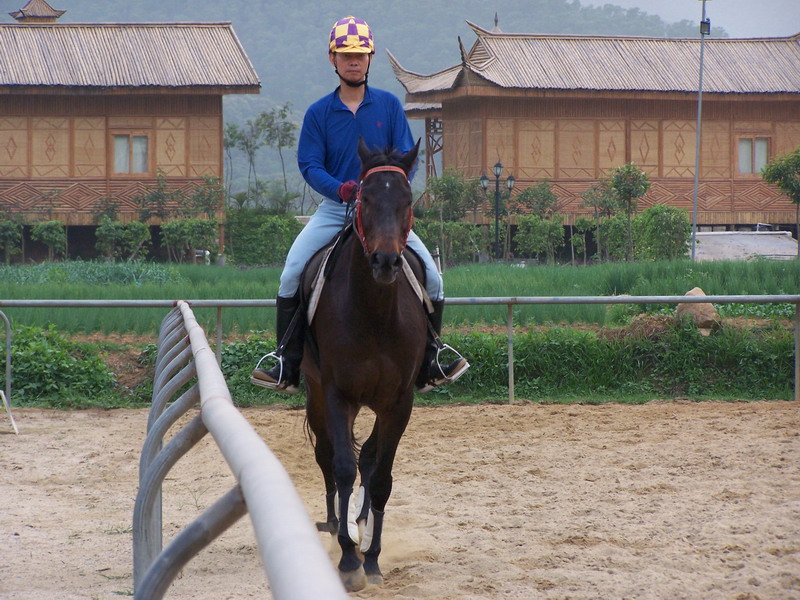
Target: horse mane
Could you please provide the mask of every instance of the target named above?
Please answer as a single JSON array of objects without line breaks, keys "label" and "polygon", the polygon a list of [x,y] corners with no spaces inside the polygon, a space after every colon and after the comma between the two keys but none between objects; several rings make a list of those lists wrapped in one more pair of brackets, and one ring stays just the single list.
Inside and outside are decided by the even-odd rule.
[{"label": "horse mane", "polygon": [[362,165],[361,177],[369,170],[375,167],[382,166],[396,166],[405,169],[405,166],[402,161],[404,154],[392,147],[387,146],[382,149],[373,150],[371,155]]}]

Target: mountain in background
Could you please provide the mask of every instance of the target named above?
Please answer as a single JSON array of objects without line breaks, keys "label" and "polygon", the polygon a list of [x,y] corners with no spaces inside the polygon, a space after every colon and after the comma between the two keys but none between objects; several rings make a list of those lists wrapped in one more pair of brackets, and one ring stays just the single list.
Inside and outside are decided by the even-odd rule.
[{"label": "mountain in background", "polygon": [[[625,9],[608,3],[602,7],[582,6],[579,0],[421,0],[353,2],[297,0],[287,1],[247,0],[138,0],[134,2],[127,0],[50,0],[54,8],[67,11],[59,22],[231,22],[262,83],[261,95],[233,95],[225,98],[225,120],[241,123],[263,111],[290,101],[297,123],[301,122],[306,106],[333,89],[337,81],[327,58],[328,32],[336,20],[351,13],[367,21],[373,29],[377,53],[370,74],[370,84],[393,92],[403,100],[405,91],[394,76],[386,56],[387,49],[409,70],[429,74],[457,64],[460,60],[458,36],[469,49],[475,38],[465,21],[492,30],[496,12],[500,29],[506,33],[625,35],[664,37],[695,37],[699,36],[697,23],[686,20],[671,24],[637,9]],[[277,160],[274,165],[264,150],[266,167],[258,172],[276,179],[280,177]],[[3,1],[5,22],[14,21],[7,13],[21,8],[27,0]],[[423,135],[422,123],[411,121],[416,136]],[[714,28],[714,37],[728,37],[723,29]]]}]

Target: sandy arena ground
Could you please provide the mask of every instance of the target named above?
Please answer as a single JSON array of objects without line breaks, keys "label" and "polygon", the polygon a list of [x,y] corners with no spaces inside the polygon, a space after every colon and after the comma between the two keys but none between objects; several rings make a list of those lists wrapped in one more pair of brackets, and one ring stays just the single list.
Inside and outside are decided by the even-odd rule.
[{"label": "sandy arena ground", "polygon": [[[800,598],[800,405],[792,402],[718,403],[655,402],[639,406],[482,405],[416,409],[397,456],[394,493],[387,507],[382,567],[387,580],[383,588],[368,587],[353,598],[465,600],[476,599],[718,599],[743,600]],[[0,413],[0,593],[2,600],[68,600],[123,597],[132,593],[130,521],[137,483],[137,463],[146,421],[146,410],[63,412],[16,408],[20,436],[13,435],[4,413]],[[189,565],[167,594],[169,599],[214,600],[270,597],[249,522],[246,517]],[[213,442],[207,441],[177,465],[164,487],[164,521],[167,540],[233,485],[233,479]],[[314,520],[323,517],[322,480],[304,436],[302,411],[263,407],[243,411],[287,468]]]}]

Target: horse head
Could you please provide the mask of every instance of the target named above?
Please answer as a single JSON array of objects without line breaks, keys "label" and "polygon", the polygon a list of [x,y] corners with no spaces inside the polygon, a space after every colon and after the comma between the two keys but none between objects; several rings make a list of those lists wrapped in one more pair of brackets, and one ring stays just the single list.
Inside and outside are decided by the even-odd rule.
[{"label": "horse head", "polygon": [[361,180],[356,205],[355,227],[371,267],[374,279],[379,283],[390,284],[394,282],[402,265],[402,255],[413,220],[412,203],[413,198],[408,176],[417,158],[420,140],[408,153],[402,154],[390,149],[379,151],[370,151],[361,138],[357,149],[362,165]]}]

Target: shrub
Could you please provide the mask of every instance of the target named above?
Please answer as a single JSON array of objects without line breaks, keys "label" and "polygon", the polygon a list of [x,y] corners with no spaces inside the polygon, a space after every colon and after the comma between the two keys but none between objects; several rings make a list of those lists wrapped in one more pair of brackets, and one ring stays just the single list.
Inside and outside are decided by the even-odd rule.
[{"label": "shrub", "polygon": [[42,243],[48,247],[48,259],[51,260],[58,256],[64,256],[66,252],[66,233],[63,224],[59,221],[54,220],[38,223],[34,225],[31,231],[31,238]]},{"label": "shrub", "polygon": [[103,216],[95,232],[97,240],[96,249],[108,258],[131,260],[135,259],[140,250],[147,248],[151,242],[150,229],[145,223],[140,222],[122,223],[118,221],[112,221],[108,216]]},{"label": "shrub", "polygon": [[455,264],[472,261],[475,255],[487,247],[481,229],[472,224],[460,222],[447,222],[420,220],[415,221],[413,229],[430,251],[434,252],[435,248],[439,248],[443,263],[451,266]]},{"label": "shrub", "polygon": [[[51,326],[43,328],[22,326],[15,329],[12,347],[12,393],[16,404],[28,404],[46,401],[49,406],[64,408],[78,408],[102,404],[102,399],[112,393],[115,385],[113,375],[91,345],[72,342],[66,339]],[[5,347],[0,352],[0,359],[5,362]],[[5,387],[4,372],[0,380]]]},{"label": "shrub", "polygon": [[263,209],[240,208],[227,210],[226,226],[227,254],[232,263],[241,265],[283,264],[287,251],[303,226],[295,218],[287,215],[275,215]]},{"label": "shrub", "polygon": [[656,205],[646,209],[634,219],[633,225],[635,246],[635,255],[637,259],[650,260],[672,260],[686,257],[688,252],[688,244],[691,238],[691,226],[687,210],[664,205]]}]

